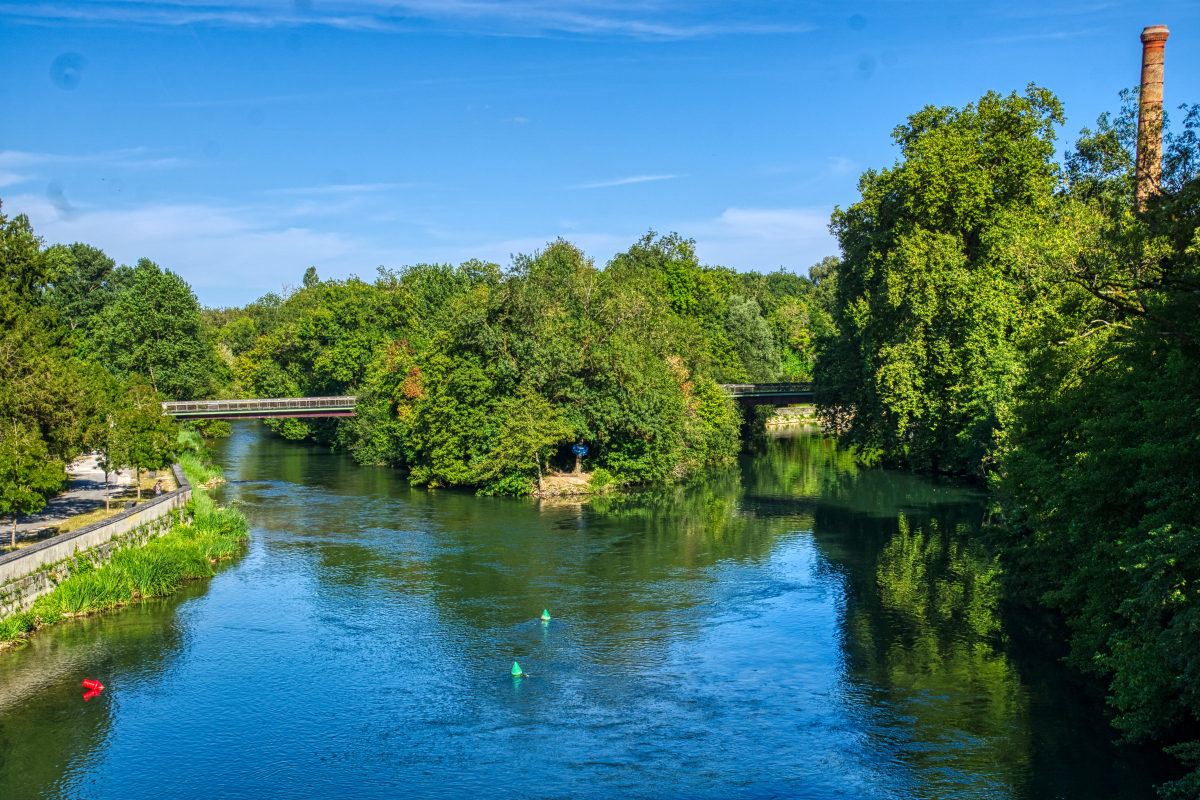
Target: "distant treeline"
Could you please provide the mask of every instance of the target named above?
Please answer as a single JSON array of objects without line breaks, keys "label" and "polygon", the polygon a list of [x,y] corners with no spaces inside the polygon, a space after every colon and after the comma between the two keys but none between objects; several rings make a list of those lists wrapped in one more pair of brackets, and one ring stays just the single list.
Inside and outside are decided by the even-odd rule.
[{"label": "distant treeline", "polygon": [[[691,240],[650,233],[601,268],[565,240],[516,259],[507,267],[477,261],[379,270],[375,280],[320,280],[312,267],[297,285],[239,308],[202,309],[185,280],[145,259],[129,268],[87,244],[45,246],[24,216],[0,218],[0,266],[5,272],[0,344],[9,354],[0,404],[1,514],[28,513],[62,485],[65,465],[82,452],[100,451],[107,467],[159,468],[175,456],[174,424],[158,412],[161,399],[357,394],[360,400],[354,419],[271,420],[270,427],[285,438],[328,444],[348,451],[361,463],[401,467],[415,485],[466,487],[482,493],[528,494],[544,470],[573,465],[572,445],[586,445],[585,467],[609,484],[673,480],[736,455],[743,425],[760,426],[762,415],[741,412],[716,386],[722,382],[810,380],[820,342],[834,334],[830,316],[838,262],[832,257],[811,268],[811,280],[782,270],[764,275],[700,265]],[[200,424],[207,435],[228,432],[225,422]]]},{"label": "distant treeline", "polygon": [[352,420],[288,419],[269,423],[285,438],[311,440],[344,448],[363,464],[385,464],[404,469],[415,485],[471,487],[482,493],[528,493],[542,470],[573,465],[575,443],[589,448],[585,467],[614,482],[662,481],[682,477],[710,464],[729,461],[738,452],[742,414],[716,385],[723,382],[810,380],[819,340],[833,333],[828,310],[838,262],[831,258],[813,268],[815,281],[783,271],[762,275],[699,265],[692,240],[650,233],[600,269],[575,246],[560,240],[533,254],[518,256],[508,268],[475,260],[459,265],[418,265],[395,271],[381,268],[375,280],[321,281],[313,268],[285,296],[270,294],[245,307],[204,311],[207,330],[232,374],[231,393],[258,396],[358,395],[358,412]]},{"label": "distant treeline", "polygon": [[[990,93],[962,109],[926,107],[894,130],[901,157],[891,169],[866,171],[860,181],[861,200],[832,216],[842,253],[833,308],[834,335],[820,348],[815,370],[817,400],[861,460],[986,478],[996,496],[995,534],[1008,598],[1058,609],[1073,630],[1072,659],[1077,667],[1109,678],[1117,725],[1131,737],[1169,743],[1186,764],[1200,765],[1200,336],[1200,106],[1184,107],[1182,125],[1165,130],[1161,191],[1140,210],[1135,201],[1136,93],[1126,93],[1121,113],[1101,116],[1094,130],[1085,129],[1061,163],[1055,161],[1055,127],[1065,119],[1058,99],[1032,85],[1022,96]],[[1200,771],[1163,789],[1164,797],[1200,797]]]}]

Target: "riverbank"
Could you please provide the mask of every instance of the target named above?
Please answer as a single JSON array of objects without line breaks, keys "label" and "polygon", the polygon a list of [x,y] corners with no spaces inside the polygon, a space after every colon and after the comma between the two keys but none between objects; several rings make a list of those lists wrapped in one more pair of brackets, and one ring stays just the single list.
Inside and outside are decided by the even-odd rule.
[{"label": "riverbank", "polygon": [[170,595],[186,582],[212,576],[214,564],[235,555],[248,537],[248,522],[237,508],[217,506],[207,491],[208,487],[223,479],[218,468],[206,463],[202,452],[185,453],[180,463],[194,492],[186,508],[185,523],[177,523],[163,536],[150,539],[143,547],[115,552],[107,563],[97,566],[86,558],[80,558],[78,567],[52,591],[36,600],[29,609],[0,620],[0,649],[26,640],[40,629],[63,620],[121,607],[148,598]]},{"label": "riverbank", "polygon": [[773,427],[808,424],[817,424],[816,408],[812,405],[803,405],[777,408],[772,416],[763,423],[768,427]]}]

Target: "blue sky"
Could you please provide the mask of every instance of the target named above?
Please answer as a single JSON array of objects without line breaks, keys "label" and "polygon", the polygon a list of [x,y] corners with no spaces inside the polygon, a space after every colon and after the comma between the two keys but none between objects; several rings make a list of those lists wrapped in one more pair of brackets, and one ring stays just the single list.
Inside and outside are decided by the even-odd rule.
[{"label": "blue sky", "polygon": [[990,89],[1008,92],[1034,81],[1055,91],[1068,108],[1060,150],[1138,80],[1141,28],[1167,23],[1166,105],[1200,101],[1200,2],[1035,3],[891,2],[524,1],[358,2],[0,0],[0,109],[0,196],[5,214],[27,213],[46,242],[86,241],[128,264],[144,255],[186,277],[206,305],[241,304],[298,279],[310,264],[324,277],[373,276],[377,266],[480,258],[503,263],[562,235],[603,263],[649,229],[694,237],[703,261],[743,270],[806,269],[837,249],[826,228],[831,209],[854,202],[859,173],[892,164],[891,128],[925,104],[963,105]]}]

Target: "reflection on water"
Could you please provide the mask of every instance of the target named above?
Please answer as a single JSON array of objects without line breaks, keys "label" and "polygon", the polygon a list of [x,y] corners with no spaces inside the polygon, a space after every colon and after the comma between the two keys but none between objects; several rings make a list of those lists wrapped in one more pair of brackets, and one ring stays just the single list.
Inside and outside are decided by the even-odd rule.
[{"label": "reflection on water", "polygon": [[[231,479],[223,498],[242,502],[254,528],[250,551],[215,577],[170,600],[55,628],[21,651],[0,656],[0,783],[7,797],[131,797],[181,793],[209,797],[641,797],[1150,798],[1165,766],[1153,752],[1116,747],[1096,703],[1082,696],[1042,643],[1009,635],[997,602],[992,558],[973,540],[983,509],[981,495],[959,485],[883,470],[860,470],[829,441],[812,434],[770,441],[762,452],[694,483],[575,503],[504,499],[412,489],[394,471],[356,467],[344,457],[274,439],[253,424],[239,424],[219,455]],[[105,682],[105,694],[84,705],[79,682],[89,676]],[[515,658],[529,674],[509,676]]]}]

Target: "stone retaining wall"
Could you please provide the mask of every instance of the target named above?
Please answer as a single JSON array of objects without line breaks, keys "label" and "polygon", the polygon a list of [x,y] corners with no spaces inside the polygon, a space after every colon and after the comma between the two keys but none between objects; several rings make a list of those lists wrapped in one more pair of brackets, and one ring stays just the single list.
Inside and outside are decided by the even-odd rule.
[{"label": "stone retaining wall", "polygon": [[798,405],[796,406],[777,408],[773,416],[766,421],[765,425],[784,425],[797,424],[814,420],[815,414],[815,405]]},{"label": "stone retaining wall", "polygon": [[111,517],[67,533],[57,535],[29,546],[0,556],[0,618],[27,610],[37,598],[51,591],[79,567],[79,558],[85,558],[97,567],[106,563],[117,550],[145,545],[150,539],[164,534],[182,517],[184,507],[191,497],[192,488],[177,463],[172,468],[178,488]]}]

